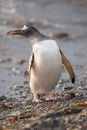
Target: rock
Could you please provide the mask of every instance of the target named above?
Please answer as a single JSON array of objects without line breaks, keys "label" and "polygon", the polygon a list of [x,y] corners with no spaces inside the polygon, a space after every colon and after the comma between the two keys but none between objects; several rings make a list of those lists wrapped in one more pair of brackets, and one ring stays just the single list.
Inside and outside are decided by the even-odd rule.
[{"label": "rock", "polygon": [[24,88],[24,86],[20,85],[21,86],[16,86],[15,84],[14,88],[15,90],[19,90]]},{"label": "rock", "polygon": [[49,119],[41,120],[37,120],[26,125],[25,128],[27,130],[28,128],[37,129],[42,129],[43,128],[49,130],[49,126],[51,128],[55,128],[53,129],[57,130],[55,129],[60,130],[66,130],[66,128],[65,124],[61,123],[57,118],[57,120],[52,118],[47,118]]},{"label": "rock", "polygon": [[25,70],[20,73],[24,76],[28,76],[28,70]]},{"label": "rock", "polygon": [[19,103],[15,103],[14,106],[17,107],[23,106],[22,105],[22,103],[18,102]]},{"label": "rock", "polygon": [[7,97],[5,95],[1,95],[3,96],[0,96],[0,101],[5,100]]},{"label": "rock", "polygon": [[20,74],[21,73],[19,69],[15,68],[12,68],[12,72],[15,74]]},{"label": "rock", "polygon": [[87,92],[87,87],[85,87],[80,90],[86,90]]},{"label": "rock", "polygon": [[64,90],[69,90],[73,89],[73,87],[64,87]]},{"label": "rock", "polygon": [[24,81],[23,84],[28,84],[28,81]]},{"label": "rock", "polygon": [[14,111],[13,111],[7,115],[11,116],[15,116],[18,115],[18,116],[22,113],[18,110]]},{"label": "rock", "polygon": [[22,96],[23,91],[21,90],[19,90],[19,94],[21,94]]},{"label": "rock", "polygon": [[83,86],[87,85],[87,83],[85,82],[81,82],[80,85]]},{"label": "rock", "polygon": [[21,65],[25,63],[27,61],[23,59],[20,60],[17,60],[13,61],[14,64]]},{"label": "rock", "polygon": [[15,102],[15,98],[8,98],[7,97],[6,102],[10,102],[8,103],[13,102],[14,103]]},{"label": "rock", "polygon": [[27,96],[23,96],[25,95],[21,96],[21,98],[25,98],[23,99],[27,98]]},{"label": "rock", "polygon": [[2,58],[1,60],[0,58],[0,63],[11,62],[13,60],[10,58]]},{"label": "rock", "polygon": [[64,32],[60,33],[57,32],[50,34],[50,37],[54,38],[63,39],[70,39],[70,37],[68,33]]}]

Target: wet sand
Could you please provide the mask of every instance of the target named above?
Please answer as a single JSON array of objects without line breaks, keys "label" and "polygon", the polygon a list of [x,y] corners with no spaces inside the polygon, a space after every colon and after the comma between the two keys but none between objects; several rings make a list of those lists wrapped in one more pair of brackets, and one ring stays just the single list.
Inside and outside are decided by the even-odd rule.
[{"label": "wet sand", "polygon": [[[0,115],[0,121],[1,127],[4,126],[10,129],[25,129],[25,127],[29,128],[36,128],[40,129],[41,127],[44,128],[49,124],[48,129],[67,129],[67,130],[71,129],[75,129],[79,130],[83,129],[85,130],[87,122],[87,107],[72,110],[73,108],[73,104],[80,102],[87,101],[87,1],[80,2],[74,1],[74,2],[66,0],[67,1],[58,1],[56,0],[52,1],[46,0],[42,1],[38,0],[34,1],[30,1],[26,0],[26,1],[21,0],[17,1],[9,0],[9,3],[5,0],[0,2],[0,103],[13,104],[14,108],[10,109],[8,108],[4,109],[0,109],[1,114]],[[61,79],[62,79],[62,83],[60,84],[59,88],[55,88],[55,93],[59,93],[58,100],[51,102],[46,102],[43,95],[43,103],[37,104],[32,103],[32,94],[28,92],[27,77],[27,73],[28,63],[31,51],[31,46],[28,40],[22,37],[18,36],[7,36],[7,32],[16,28],[24,24],[29,24],[29,22],[33,24],[44,34],[54,39],[56,39],[61,49],[70,61],[75,71],[76,77],[76,81],[75,86],[71,84],[65,71],[63,71]],[[6,124],[7,119],[12,118],[18,114],[17,122],[12,125]],[[71,92],[72,91],[77,95],[71,99],[71,97],[67,98],[67,94]],[[15,113],[15,111],[19,113],[17,113],[11,116],[11,112]],[[30,117],[26,117],[29,113]],[[25,114],[23,119],[22,114]],[[66,115],[64,114],[66,111]],[[54,123],[57,122],[57,124]],[[23,127],[20,126],[23,125]]]}]

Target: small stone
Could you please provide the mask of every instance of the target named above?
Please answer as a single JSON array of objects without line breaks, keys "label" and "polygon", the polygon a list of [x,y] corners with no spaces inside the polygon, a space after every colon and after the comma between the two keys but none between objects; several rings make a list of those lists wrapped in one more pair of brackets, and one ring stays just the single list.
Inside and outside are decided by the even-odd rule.
[{"label": "small stone", "polygon": [[21,103],[17,103],[13,106],[18,107],[19,107],[23,104]]},{"label": "small stone", "polygon": [[0,101],[5,100],[7,98],[5,97],[7,96],[3,95],[1,96],[0,97]]},{"label": "small stone", "polygon": [[12,71],[14,74],[20,74],[21,73],[19,69],[13,68]]},{"label": "small stone", "polygon": [[70,37],[68,33],[64,32],[60,33],[57,32],[50,34],[50,37],[54,38],[63,39],[70,39]]},{"label": "small stone", "polygon": [[0,58],[0,63],[11,62],[13,60],[10,58],[2,58],[1,60]]},{"label": "small stone", "polygon": [[85,87],[80,90],[87,90],[87,87]]},{"label": "small stone", "polygon": [[14,116],[18,115],[18,116],[22,113],[18,110],[16,111],[11,111],[13,112],[9,113],[9,116]]},{"label": "small stone", "polygon": [[15,84],[14,88],[15,90],[19,90],[24,88],[24,86],[16,86]]},{"label": "small stone", "polygon": [[87,83],[83,82],[81,82],[80,85],[83,86],[87,85]]},{"label": "small stone", "polygon": [[15,98],[8,98],[7,97],[6,102],[15,102]]},{"label": "small stone", "polygon": [[28,81],[24,81],[23,84],[28,84]]},{"label": "small stone", "polygon": [[22,98],[26,98],[28,97],[24,95],[22,96],[20,97]]},{"label": "small stone", "polygon": [[81,89],[83,87],[79,85],[78,88],[79,89]]},{"label": "small stone", "polygon": [[28,74],[28,70],[25,70],[21,72],[23,76],[27,76]]},{"label": "small stone", "polygon": [[16,64],[21,65],[25,63],[26,61],[23,59],[15,61],[12,63]]},{"label": "small stone", "polygon": [[64,89],[66,90],[70,90],[74,88],[72,87],[66,87]]},{"label": "small stone", "polygon": [[19,93],[22,94],[24,92],[21,90],[19,90]]}]

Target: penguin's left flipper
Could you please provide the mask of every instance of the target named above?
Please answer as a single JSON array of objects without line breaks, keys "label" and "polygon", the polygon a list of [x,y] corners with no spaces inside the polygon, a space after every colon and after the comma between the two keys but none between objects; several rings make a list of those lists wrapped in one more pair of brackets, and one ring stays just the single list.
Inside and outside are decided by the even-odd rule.
[{"label": "penguin's left flipper", "polygon": [[33,67],[34,69],[34,53],[32,52],[29,62],[29,68],[28,81],[28,87],[30,83],[31,70]]},{"label": "penguin's left flipper", "polygon": [[65,56],[61,50],[60,50],[62,61],[63,66],[64,68],[68,73],[71,79],[71,82],[74,83],[75,83],[75,74],[71,65],[69,61]]}]

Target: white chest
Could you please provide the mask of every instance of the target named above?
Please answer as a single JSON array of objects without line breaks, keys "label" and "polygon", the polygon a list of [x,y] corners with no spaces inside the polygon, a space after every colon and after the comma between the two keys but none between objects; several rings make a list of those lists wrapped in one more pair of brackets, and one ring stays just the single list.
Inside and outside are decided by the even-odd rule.
[{"label": "white chest", "polygon": [[44,40],[46,41],[42,41],[38,43],[37,43],[33,46],[34,60],[34,64],[36,75],[36,76],[35,78],[32,74],[31,76],[32,78],[31,82],[33,83],[33,87],[35,84],[35,88],[37,86],[38,88],[38,86],[44,89],[43,91],[47,88],[52,89],[57,83],[60,77],[61,71],[61,57],[59,49],[57,43],[53,40]]},{"label": "white chest", "polygon": [[36,60],[34,60],[37,66],[43,68],[44,65],[44,69],[48,68],[49,67],[50,68],[52,66],[56,66],[57,63],[57,65],[60,64],[61,60],[61,57],[59,49],[57,43],[53,40],[46,40],[35,44],[33,47],[33,51],[35,59]]}]

